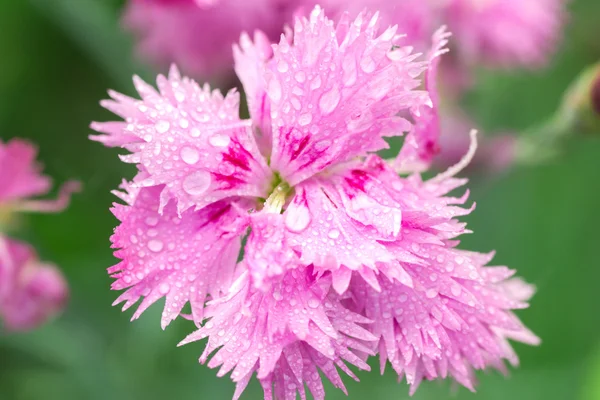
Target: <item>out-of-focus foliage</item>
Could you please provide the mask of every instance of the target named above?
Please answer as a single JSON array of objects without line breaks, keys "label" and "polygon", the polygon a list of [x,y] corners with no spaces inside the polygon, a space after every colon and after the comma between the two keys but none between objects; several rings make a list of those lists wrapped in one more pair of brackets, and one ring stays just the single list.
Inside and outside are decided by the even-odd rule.
[{"label": "out-of-focus foliage", "polygon": [[[117,187],[121,176],[131,176],[134,172],[116,159],[117,153],[87,140],[89,121],[109,118],[98,104],[107,87],[133,93],[128,77],[144,68],[134,63],[128,37],[119,30],[119,0],[24,0],[0,2],[0,136],[4,139],[19,136],[37,141],[48,174],[62,181],[75,176],[85,183],[85,191],[74,199],[73,205],[62,215],[37,215],[24,218],[22,232],[39,250],[43,259],[51,260],[63,268],[72,287],[72,302],[63,317],[33,333],[0,337],[0,399],[20,400],[89,399],[229,399],[234,385],[196,362],[203,346],[201,342],[177,348],[176,343],[192,330],[191,322],[176,321],[163,333],[159,325],[160,306],[155,306],[134,323],[111,304],[117,294],[110,291],[106,267],[115,263],[107,240],[116,222],[108,208],[115,199],[109,191]],[[464,239],[464,246],[481,251],[498,250],[496,262],[519,270],[519,274],[539,287],[530,309],[518,313],[544,342],[539,349],[516,345],[523,364],[506,379],[498,373],[482,374],[477,395],[444,383],[424,383],[413,399],[531,400],[600,399],[600,366],[599,360],[600,336],[598,239],[600,186],[600,141],[586,136],[565,149],[563,157],[546,165],[513,170],[500,177],[476,178],[471,182],[478,208],[468,219],[475,234]],[[481,81],[466,103],[485,129],[524,128],[550,115],[559,104],[562,92],[584,67],[600,60],[600,46],[597,39],[600,4],[597,0],[574,0],[571,4],[572,16],[561,51],[548,69],[533,73],[481,72]],[[397,384],[392,373],[380,377],[375,364],[373,373],[360,373],[361,383],[348,382],[351,399],[408,399],[406,383]],[[243,398],[258,399],[262,394],[255,381]],[[329,387],[328,399],[345,399],[342,393]]]}]

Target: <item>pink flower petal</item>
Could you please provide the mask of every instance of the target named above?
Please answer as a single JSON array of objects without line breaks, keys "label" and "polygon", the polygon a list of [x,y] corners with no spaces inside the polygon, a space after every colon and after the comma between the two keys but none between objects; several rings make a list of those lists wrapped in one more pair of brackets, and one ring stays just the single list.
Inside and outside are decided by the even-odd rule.
[{"label": "pink flower petal", "polygon": [[41,168],[36,162],[37,150],[34,145],[26,141],[19,139],[13,139],[5,143],[0,140],[0,203],[10,202],[33,196],[46,194],[50,190],[51,184],[51,180],[47,177],[41,174]]},{"label": "pink flower petal", "polygon": [[417,56],[410,53],[410,47],[393,48],[396,27],[380,30],[377,15],[360,14],[354,22],[344,19],[336,26],[317,6],[308,18],[297,19],[294,31],[294,42],[291,46],[285,38],[275,47],[273,60],[266,76],[273,126],[273,149],[271,165],[289,184],[294,185],[330,166],[370,152],[388,147],[382,136],[397,136],[410,129],[409,122],[396,115],[403,110],[416,109],[429,100],[426,93],[415,90],[419,85],[418,77],[426,67],[426,63],[414,61]]},{"label": "pink flower petal", "polygon": [[141,169],[148,173],[148,178],[138,183],[144,187],[164,185],[165,192],[161,200],[161,211],[165,206],[167,201],[172,198],[177,200],[180,213],[193,206],[198,209],[227,197],[238,196],[265,197],[271,180],[271,173],[258,149],[249,123],[240,120],[238,115],[239,95],[232,91],[225,98],[217,91],[211,92],[207,85],[202,88],[188,78],[181,78],[177,70],[173,67],[168,79],[161,75],[157,78],[160,94],[139,79],[134,82],[143,100],[137,100],[112,92],[113,100],[103,102],[104,106],[124,118],[127,122],[95,123],[91,127],[105,135],[91,137],[110,146],[118,145],[133,153],[122,157],[122,161],[139,164]]},{"label": "pink flower petal", "polygon": [[345,390],[335,366],[346,369],[344,360],[362,369],[370,369],[358,353],[371,352],[370,342],[374,337],[359,324],[367,322],[363,317],[348,310],[341,303],[339,297],[330,291],[328,283],[315,281],[309,269],[301,268],[284,274],[265,291],[252,288],[248,274],[242,275],[234,285],[228,297],[212,302],[206,310],[205,316],[210,319],[197,331],[188,336],[181,345],[208,337],[208,343],[200,359],[203,364],[213,354],[207,365],[212,368],[220,367],[219,377],[229,373],[235,382],[242,382],[242,391],[250,374],[256,373],[264,388],[266,397],[273,392],[270,385],[274,385],[275,395],[283,399],[294,399],[297,392],[303,393],[303,386],[305,381],[313,395],[322,398],[323,390],[317,371],[318,367],[336,386]]},{"label": "pink flower petal", "polygon": [[68,286],[61,272],[53,265],[40,262],[34,249],[27,244],[0,236],[0,318],[3,322],[5,329],[12,331],[27,331],[38,327],[63,310],[68,299]]},{"label": "pink flower petal", "polygon": [[121,222],[111,239],[114,247],[119,249],[114,254],[123,261],[109,269],[115,281],[111,287],[115,290],[128,289],[115,300],[115,304],[125,301],[124,310],[145,297],[134,314],[133,320],[160,298],[166,298],[161,324],[163,329],[180,314],[185,304],[190,303],[194,320],[199,323],[202,319],[204,304],[208,298],[217,298],[229,289],[241,244],[241,236],[248,225],[247,218],[232,204],[217,202],[199,211],[187,210],[179,218],[173,203],[168,203],[162,214],[158,214],[160,187],[142,188],[129,205],[114,204],[113,212]]},{"label": "pink flower petal", "polygon": [[440,134],[439,109],[440,101],[437,87],[438,69],[441,55],[448,51],[446,47],[450,35],[443,26],[435,32],[432,40],[433,44],[428,56],[429,66],[425,78],[425,85],[431,99],[431,104],[422,106],[418,109],[418,113],[413,114],[415,125],[412,131],[407,136],[404,144],[396,160],[396,169],[403,171],[414,171],[421,172],[428,169],[434,157],[440,150],[439,138]]}]

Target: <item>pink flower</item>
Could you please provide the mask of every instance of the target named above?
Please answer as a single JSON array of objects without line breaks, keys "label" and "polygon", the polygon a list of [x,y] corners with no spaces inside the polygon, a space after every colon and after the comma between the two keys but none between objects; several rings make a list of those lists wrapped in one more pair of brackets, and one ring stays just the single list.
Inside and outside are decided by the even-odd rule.
[{"label": "pink flower", "polygon": [[0,316],[6,329],[13,331],[23,331],[33,329],[41,325],[59,312],[65,307],[68,297],[68,286],[60,271],[53,265],[40,262],[33,248],[24,243],[0,236]]},{"label": "pink flower", "polygon": [[456,37],[458,51],[467,62],[483,62],[494,65],[536,67],[545,63],[556,46],[565,17],[564,12],[564,0],[451,0],[444,12],[444,19]]},{"label": "pink flower", "polygon": [[10,222],[16,212],[57,212],[63,210],[68,204],[72,192],[79,190],[79,182],[69,182],[63,186],[57,200],[47,200],[31,199],[31,197],[45,194],[51,189],[51,179],[41,174],[41,168],[35,161],[37,150],[31,143],[18,139],[14,139],[6,143],[0,142],[0,316],[3,320],[5,328],[12,330],[28,330],[37,327],[64,308],[68,295],[68,287],[60,271],[52,265],[41,263],[33,249],[25,244],[5,237],[1,231],[10,226]]},{"label": "pink flower", "polygon": [[[236,68],[246,89],[251,119],[242,121],[238,115],[238,94],[232,91],[225,97],[180,76],[174,67],[168,77],[158,76],[159,92],[136,78],[135,84],[142,101],[115,93],[102,105],[124,118],[124,122],[92,123],[92,128],[103,134],[91,138],[131,152],[120,158],[138,166],[139,174],[117,194],[128,204],[115,206],[113,211],[121,223],[111,239],[121,262],[109,269],[115,279],[113,289],[128,289],[119,298],[127,308],[143,297],[134,319],[159,298],[166,297],[162,327],[179,315],[192,319],[199,328],[181,343],[209,338],[201,360],[238,383],[234,398],[238,398],[255,372],[268,398],[293,399],[306,396],[304,384],[317,400],[325,397],[319,370],[338,387],[345,390],[337,369],[353,376],[346,363],[367,370],[366,358],[377,353],[415,388],[420,380],[450,376],[472,388],[472,369],[501,368],[502,360],[517,361],[505,339],[510,338],[532,343],[538,341],[510,312],[524,306],[532,291],[528,286],[506,283],[507,268],[485,267],[491,256],[456,249],[457,237],[467,230],[456,218],[472,211],[460,207],[468,197],[453,198],[446,194],[466,182],[452,177],[472,158],[475,146],[470,147],[466,160],[426,183],[416,174],[402,179],[385,162],[371,153],[388,147],[383,138],[408,132],[418,155],[439,138],[436,102],[418,88],[425,73],[429,86],[448,34],[437,32],[429,59],[421,62],[409,47],[399,46],[395,28],[380,29],[378,18],[363,12],[353,21],[345,14],[336,26],[318,6],[270,51],[263,34],[244,35],[235,51]],[[413,124],[400,115],[425,118]],[[191,315],[180,314],[189,302]],[[399,165],[410,165],[400,157]]]},{"label": "pink flower", "polygon": [[128,29],[135,33],[139,41],[138,52],[145,58],[159,65],[167,65],[176,61],[189,74],[205,77],[230,78],[232,62],[231,47],[238,40],[240,33],[244,31],[251,32],[258,28],[264,31],[271,40],[275,40],[283,28],[285,22],[290,21],[293,9],[287,5],[288,1],[271,0],[249,1],[225,0],[216,1],[198,0],[130,0],[125,13],[124,22]]},{"label": "pink flower", "polygon": [[51,187],[51,179],[41,174],[41,168],[35,161],[37,150],[32,144],[20,139],[14,139],[4,144],[0,139],[0,223],[3,215],[7,215],[11,212],[19,211],[42,212],[57,212],[67,208],[71,193],[79,190],[79,182],[68,182],[62,187],[57,200],[44,200],[30,199],[30,197],[47,194]]}]

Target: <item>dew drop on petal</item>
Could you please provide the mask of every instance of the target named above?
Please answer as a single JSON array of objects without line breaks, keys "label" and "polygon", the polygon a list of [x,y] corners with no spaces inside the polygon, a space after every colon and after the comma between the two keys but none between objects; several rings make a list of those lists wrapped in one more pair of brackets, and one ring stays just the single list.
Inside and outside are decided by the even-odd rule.
[{"label": "dew drop on petal", "polygon": [[337,239],[340,235],[340,231],[336,229],[333,229],[328,232],[328,237],[332,239]]},{"label": "dew drop on petal", "polygon": [[158,223],[158,218],[154,216],[148,216],[145,221],[148,226],[156,226]]},{"label": "dew drop on petal", "polygon": [[300,126],[305,126],[309,124],[312,120],[312,116],[310,113],[306,113],[301,115],[298,117],[298,122]]},{"label": "dew drop on petal", "polygon": [[288,71],[289,67],[288,63],[284,60],[280,60],[278,64],[277,65],[277,70],[282,73],[284,73]]},{"label": "dew drop on petal", "polygon": [[268,94],[271,100],[275,102],[277,102],[281,99],[282,95],[282,88],[280,83],[278,79],[274,78],[269,82],[268,90]]},{"label": "dew drop on petal", "polygon": [[148,247],[151,251],[156,252],[161,252],[164,246],[162,241],[158,240],[150,240],[148,243]]},{"label": "dew drop on petal", "polygon": [[209,138],[209,142],[212,146],[217,147],[224,147],[228,146],[230,142],[230,137],[227,135],[218,133],[213,135]]},{"label": "dew drop on petal", "polygon": [[295,78],[297,82],[302,83],[306,80],[306,75],[303,71],[299,71],[295,74]]},{"label": "dew drop on petal", "polygon": [[311,308],[316,309],[319,305],[320,303],[316,298],[312,298],[308,300],[308,306]]},{"label": "dew drop on petal", "polygon": [[192,173],[185,178],[183,182],[183,190],[189,194],[189,195],[196,196],[200,195],[206,192],[210,186],[211,182],[211,176],[209,172],[200,170]]},{"label": "dew drop on petal", "polygon": [[164,295],[168,293],[170,289],[170,288],[169,284],[165,283],[162,283],[159,287],[159,292]]},{"label": "dew drop on petal", "polygon": [[316,90],[317,89],[321,86],[322,82],[321,78],[320,76],[316,76],[312,81],[310,85],[310,89],[312,90]]},{"label": "dew drop on petal", "polygon": [[338,105],[340,101],[340,91],[335,87],[323,94],[319,100],[319,107],[322,113],[326,115],[334,111]]},{"label": "dew drop on petal", "polygon": [[397,191],[402,191],[404,186],[402,182],[396,180],[392,182],[392,188]]},{"label": "dew drop on petal", "polygon": [[201,133],[199,129],[195,127],[193,128],[192,128],[190,132],[190,136],[195,137],[199,137]]},{"label": "dew drop on petal", "polygon": [[300,207],[292,212],[288,211],[286,214],[285,222],[286,226],[290,231],[295,232],[300,232],[304,230],[309,224],[311,219],[309,211],[306,207]]},{"label": "dew drop on petal", "polygon": [[168,131],[170,127],[170,123],[168,121],[164,120],[160,120],[155,124],[155,128],[158,133],[164,133]]},{"label": "dew drop on petal", "polygon": [[326,139],[324,140],[322,140],[316,143],[315,144],[315,149],[318,151],[322,151],[326,149],[331,146],[332,142],[330,140]]},{"label": "dew drop on petal", "polygon": [[198,162],[199,160],[199,153],[197,149],[193,147],[189,146],[186,146],[181,149],[180,154],[182,160],[187,164],[192,165]]}]

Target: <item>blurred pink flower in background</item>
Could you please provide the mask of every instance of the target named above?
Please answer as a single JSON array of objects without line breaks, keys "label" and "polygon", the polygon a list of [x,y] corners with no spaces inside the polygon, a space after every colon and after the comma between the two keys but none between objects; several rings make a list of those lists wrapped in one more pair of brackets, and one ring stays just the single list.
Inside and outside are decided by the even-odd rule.
[{"label": "blurred pink flower in background", "polygon": [[[92,123],[92,128],[101,133],[92,139],[130,151],[121,160],[138,165],[138,175],[117,194],[125,203],[112,208],[120,223],[111,239],[120,262],[109,269],[115,290],[127,289],[117,300],[129,308],[142,298],[133,319],[162,297],[166,298],[161,324],[163,328],[180,315],[193,320],[199,328],[181,343],[209,338],[200,360],[238,383],[233,398],[238,399],[254,373],[263,386],[266,398],[295,399],[298,394],[305,399],[305,385],[317,400],[326,397],[319,371],[337,387],[346,390],[338,370],[355,377],[348,364],[368,371],[367,356],[379,354],[382,370],[388,360],[400,378],[405,377],[413,393],[421,381],[450,377],[473,390],[475,369],[504,369],[504,359],[515,365],[518,360],[507,339],[536,345],[539,341],[511,311],[524,307],[535,289],[523,282],[509,279],[515,272],[505,267],[486,266],[494,255],[458,250],[458,237],[469,230],[456,218],[469,214],[473,208],[463,208],[469,193],[454,198],[448,194],[467,182],[454,177],[472,158],[477,144],[473,133],[466,157],[443,173],[425,182],[417,172],[402,178],[388,163],[372,153],[388,147],[384,137],[406,135],[427,166],[439,142],[438,100],[432,97],[438,57],[443,54],[448,34],[442,29],[433,34],[433,48],[424,59],[398,37],[396,27],[384,29],[377,17],[363,11],[353,20],[346,13],[336,24],[317,6],[308,17],[298,19],[292,31],[269,50],[265,34],[244,35],[235,51],[236,67],[249,99],[250,120],[239,118],[239,95],[233,90],[225,96],[182,76],[174,66],[168,77],[159,75],[156,89],[137,78],[133,79],[141,101],[113,92],[101,105],[123,118],[123,122]],[[419,90],[424,74],[427,78],[426,90]],[[181,313],[189,302],[191,315]],[[401,153],[398,165],[408,166]]]},{"label": "blurred pink flower in background", "polygon": [[561,30],[565,17],[565,0],[449,0],[443,18],[455,36],[457,51],[462,60],[468,64],[482,63],[494,66],[535,68],[545,64],[556,47],[561,35]]},{"label": "blurred pink flower in background", "polygon": [[130,0],[124,16],[125,25],[136,34],[139,40],[138,49],[141,56],[163,67],[175,62],[181,65],[185,72],[197,76],[221,80],[229,79],[232,75],[232,57],[231,48],[243,31],[252,32],[258,28],[265,33],[271,41],[277,40],[286,22],[291,22],[293,9],[288,7],[288,1],[274,0],[241,1],[235,0],[208,1],[180,0],[162,1],[152,0]]},{"label": "blurred pink flower in background", "polygon": [[28,245],[5,237],[4,231],[18,212],[60,212],[67,207],[71,193],[79,190],[79,182],[68,182],[61,189],[58,198],[54,200],[36,199],[30,197],[47,194],[51,188],[51,179],[41,174],[41,168],[36,161],[37,149],[29,142],[19,139],[13,139],[6,143],[0,142],[0,316],[8,330],[28,330],[40,325],[63,308],[69,295],[67,285],[59,270],[51,264],[40,263],[33,248]]},{"label": "blurred pink flower in background", "polygon": [[6,330],[14,331],[23,331],[36,328],[61,311],[66,305],[68,298],[68,286],[61,272],[53,265],[40,262],[34,249],[27,244],[0,236],[0,317]]}]

